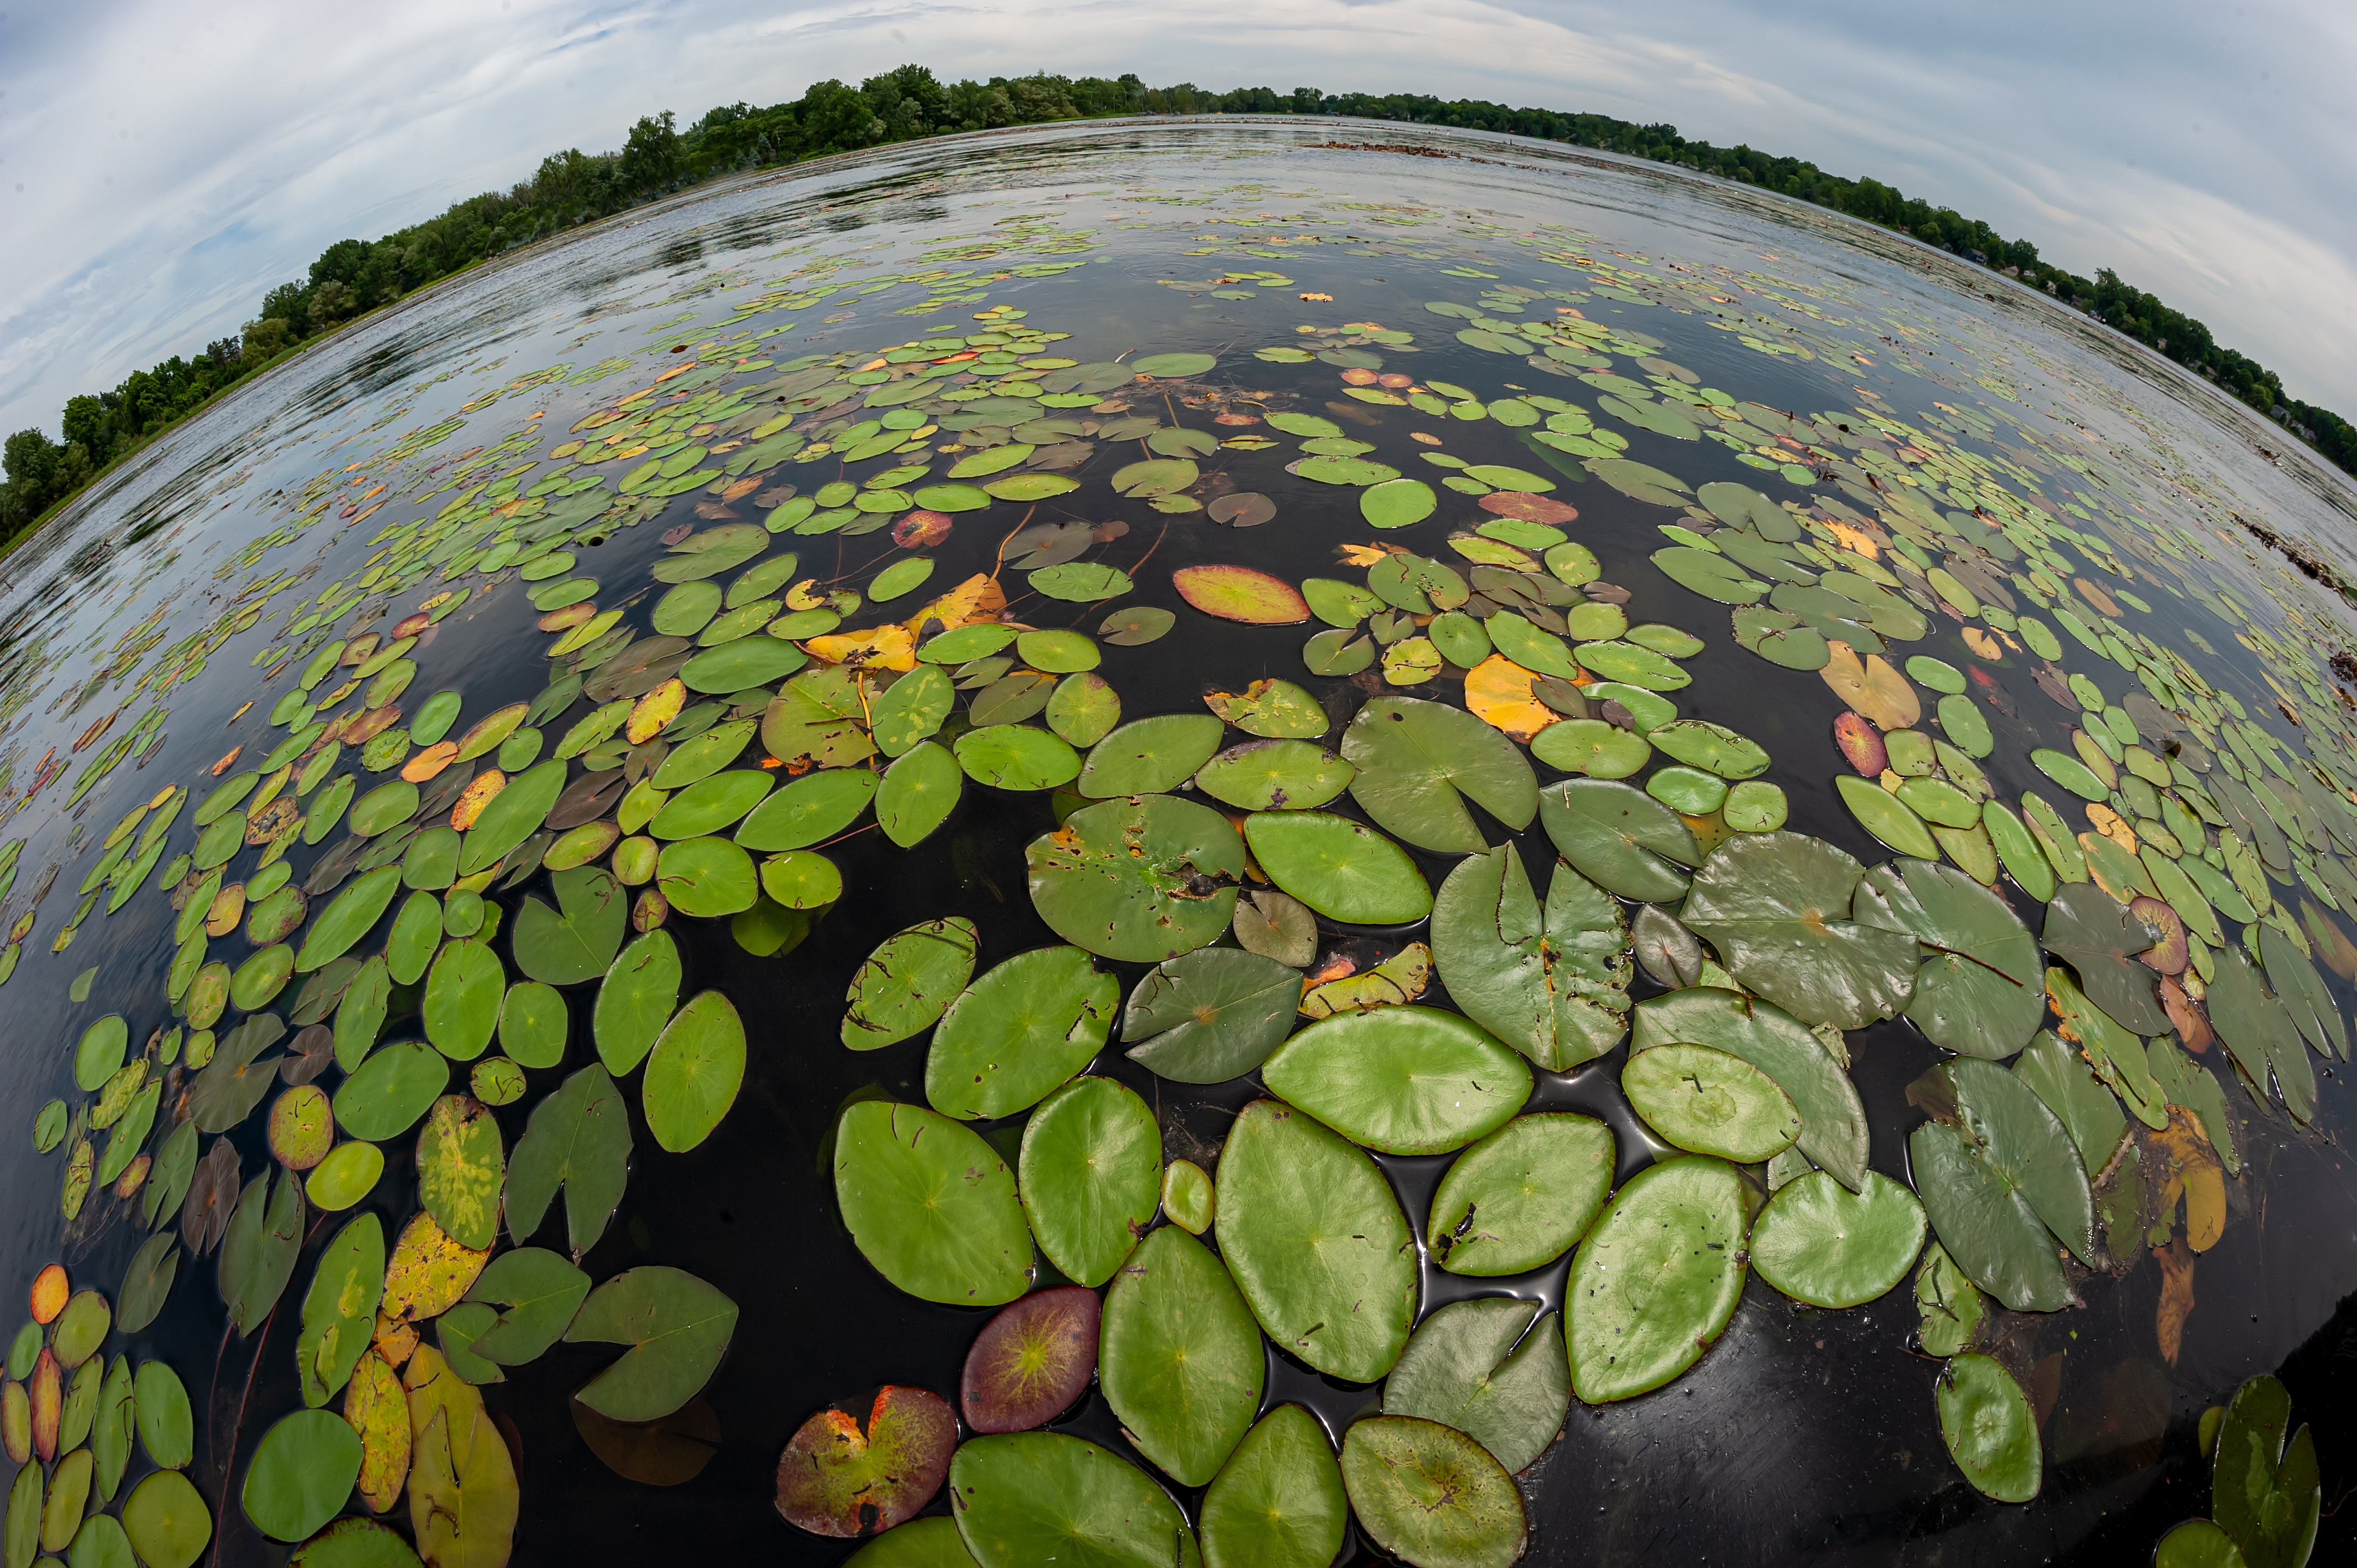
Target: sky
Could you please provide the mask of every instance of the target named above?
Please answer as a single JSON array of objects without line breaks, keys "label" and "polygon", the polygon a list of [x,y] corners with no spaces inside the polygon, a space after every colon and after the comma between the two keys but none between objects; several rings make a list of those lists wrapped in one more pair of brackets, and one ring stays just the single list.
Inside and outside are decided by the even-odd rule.
[{"label": "sky", "polygon": [[17,0],[0,15],[0,432],[36,424],[55,435],[63,400],[238,329],[270,285],[298,276],[328,242],[397,230],[468,195],[525,179],[548,151],[617,148],[638,114],[673,108],[684,124],[716,103],[781,102],[827,76],[853,81],[911,60],[942,77],[1135,71],[1151,83],[1427,92],[1674,124],[1686,135],[1809,158],[1831,173],[1874,177],[2038,243],[2046,258],[2087,276],[2107,264],[2278,372],[2293,393],[2357,418],[2357,160],[2350,159],[2357,10],[2345,0],[1982,0],[1961,7],[1863,0],[1683,0],[1675,5],[1554,0],[1195,0],[1186,7],[1062,0],[416,0],[369,7],[302,0],[99,0],[36,8]]}]

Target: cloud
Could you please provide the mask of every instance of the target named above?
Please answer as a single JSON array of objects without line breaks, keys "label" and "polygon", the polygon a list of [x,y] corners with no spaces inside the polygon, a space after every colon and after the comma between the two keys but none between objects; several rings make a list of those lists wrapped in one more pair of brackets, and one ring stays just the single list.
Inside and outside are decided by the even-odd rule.
[{"label": "cloud", "polygon": [[911,59],[950,75],[1138,72],[1151,81],[1460,94],[1677,124],[1686,134],[1806,157],[1837,174],[1869,174],[2038,242],[2048,257],[2085,274],[2109,264],[2280,372],[2300,396],[2357,413],[2357,217],[2345,81],[2357,57],[2357,9],[2331,5],[2148,0],[2135,12],[1996,0],[1965,9],[1895,7],[1880,0],[1700,1],[1649,8],[1580,0],[1201,0],[1189,8],[1024,1],[884,4],[425,0],[366,10],[278,1],[223,10],[134,0],[88,8],[20,7],[1,17],[0,189],[9,236],[0,270],[0,429],[54,424],[63,399],[235,329],[268,285],[294,275],[334,239],[380,234],[527,176],[548,151],[615,147],[639,113],[787,99],[828,75],[853,81]]}]

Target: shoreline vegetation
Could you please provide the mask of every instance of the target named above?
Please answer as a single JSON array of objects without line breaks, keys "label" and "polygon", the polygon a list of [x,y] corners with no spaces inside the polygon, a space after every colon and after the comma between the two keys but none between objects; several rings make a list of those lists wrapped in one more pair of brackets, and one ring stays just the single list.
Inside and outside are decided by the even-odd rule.
[{"label": "shoreline vegetation", "polygon": [[639,118],[619,150],[587,156],[576,147],[544,156],[533,177],[503,191],[485,192],[373,242],[348,238],[327,247],[302,279],[273,286],[239,333],[130,375],[111,391],[68,399],[56,441],[37,426],[6,436],[0,494],[0,557],[4,557],[84,490],[220,393],[418,289],[534,242],[727,176],[935,135],[1034,124],[1160,113],[1294,114],[1492,131],[1674,164],[1825,207],[1911,237],[2042,291],[2165,356],[2266,416],[2343,470],[2357,475],[2357,428],[2336,413],[2288,396],[2275,372],[2214,339],[2209,328],[2102,268],[2092,281],[2042,261],[2035,245],[1871,178],[1829,175],[1807,161],[1684,138],[1673,125],[1416,94],[1329,94],[1315,90],[1149,88],[1134,73],[1110,79],[1045,74],[942,83],[923,66],[907,65],[852,86],[833,79],[812,86],[798,99],[758,110],[741,102],[713,109],[683,130],[672,111]]}]

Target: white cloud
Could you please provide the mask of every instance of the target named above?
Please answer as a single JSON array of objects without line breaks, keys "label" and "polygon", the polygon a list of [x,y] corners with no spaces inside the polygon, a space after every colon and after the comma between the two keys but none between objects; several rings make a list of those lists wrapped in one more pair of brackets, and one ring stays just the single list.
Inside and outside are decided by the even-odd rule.
[{"label": "white cloud", "polygon": [[911,59],[946,78],[1047,69],[1170,81],[1463,95],[1676,124],[1688,134],[1804,156],[1836,173],[1872,175],[2039,242],[2050,258],[2087,274],[2108,263],[2284,374],[2296,392],[2357,413],[2357,224],[2344,81],[2357,58],[2357,10],[2312,5],[2151,0],[2136,10],[1991,0],[1967,10],[1894,7],[1879,0],[1705,1],[1638,8],[1594,0],[1201,0],[1188,7],[999,0],[996,5],[623,3],[423,0],[366,10],[278,1],[223,12],[135,1],[0,17],[0,51],[12,66],[0,105],[0,191],[9,235],[0,266],[0,427],[54,424],[63,399],[236,328],[261,295],[339,237],[371,237],[526,176],[547,151],[616,146],[636,115],[670,106],[688,120],[716,102],[775,102],[829,75],[853,81]]}]

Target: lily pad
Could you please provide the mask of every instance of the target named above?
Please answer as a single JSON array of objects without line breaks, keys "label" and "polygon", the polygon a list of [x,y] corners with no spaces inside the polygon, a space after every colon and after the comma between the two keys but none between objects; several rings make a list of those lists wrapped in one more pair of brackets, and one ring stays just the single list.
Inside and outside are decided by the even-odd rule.
[{"label": "lily pad", "polygon": [[1449,1426],[1411,1416],[1386,1414],[1361,1418],[1346,1432],[1340,1465],[1350,1502],[1361,1526],[1383,1552],[1422,1568],[1507,1568],[1522,1556],[1528,1536],[1528,1522],[1521,1492],[1511,1475],[1480,1443]]},{"label": "lily pad", "polygon": [[1911,996],[1917,959],[1914,937],[1847,918],[1864,868],[1845,852],[1821,840],[1780,831],[1738,836],[1718,848],[1696,874],[1681,914],[1684,923],[1713,945],[1736,980],[1808,1023],[1854,1029],[1900,1010]]},{"label": "lily pad", "polygon": [[1080,793],[1097,799],[1167,792],[1182,787],[1217,753],[1223,732],[1223,721],[1211,714],[1163,714],[1121,725],[1093,746],[1077,779]]},{"label": "lily pad", "polygon": [[1218,1167],[1216,1197],[1222,1256],[1263,1328],[1280,1348],[1329,1376],[1371,1383],[1387,1373],[1406,1344],[1416,1305],[1416,1263],[1409,1230],[1389,1184],[1370,1157],[1324,1125],[1276,1101],[1261,1100],[1245,1106],[1230,1131]]},{"label": "lily pad", "polygon": [[264,1434],[246,1468],[241,1498],[246,1517],[265,1535],[282,1541],[301,1541],[327,1524],[342,1508],[360,1475],[361,1441],[341,1416],[332,1412],[306,1409],[282,1418]]},{"label": "lily pad", "polygon": [[2088,998],[2116,1021],[2140,1036],[2165,1033],[2171,1027],[2155,996],[2155,972],[2136,960],[2160,940],[2140,920],[2093,881],[2064,886],[2049,905],[2039,940],[2041,946],[2072,966]]},{"label": "lily pad", "polygon": [[150,1474],[135,1486],[126,1498],[122,1510],[122,1530],[145,1568],[192,1568],[210,1541],[212,1523],[208,1507],[193,1484],[174,1468]]},{"label": "lily pad", "polygon": [[422,1206],[458,1246],[480,1252],[490,1248],[498,1233],[500,1189],[504,1175],[504,1147],[497,1122],[487,1107],[468,1097],[456,1094],[437,1098],[418,1137],[416,1155]]},{"label": "lily pad", "polygon": [[1937,1381],[1936,1400],[1943,1436],[1951,1455],[1975,1488],[1999,1502],[2026,1502],[2037,1495],[2042,1478],[2042,1452],[2036,1419],[2027,1397],[2010,1372],[1990,1356],[1970,1353],[1952,1358]]},{"label": "lily pad", "polygon": [[1609,1051],[1625,1030],[1629,976],[1626,917],[1614,900],[1567,865],[1556,863],[1543,911],[1512,844],[1465,859],[1445,882],[1434,904],[1432,939],[1435,957],[1453,1001],[1469,1015],[1544,1069],[1562,1072]]},{"label": "lily pad", "polygon": [[780,1514],[798,1528],[827,1537],[858,1537],[889,1530],[915,1516],[938,1493],[947,1474],[957,1438],[957,1420],[945,1401],[927,1390],[888,1385],[877,1394],[864,1428],[855,1416],[836,1408],[823,1409],[804,1422],[789,1441],[778,1465],[775,1502]]},{"label": "lily pad", "polygon": [[1092,1288],[1114,1277],[1155,1215],[1161,1183],[1161,1141],[1153,1112],[1135,1093],[1111,1079],[1086,1076],[1054,1092],[1036,1109],[1024,1128],[1018,1160],[1018,1187],[1032,1231],[1051,1263],[1070,1279]]},{"label": "lily pad", "polygon": [[1014,1300],[1029,1289],[1033,1244],[1017,1192],[1014,1173],[980,1136],[948,1117],[917,1107],[871,1100],[847,1106],[837,1123],[834,1184],[845,1225],[861,1251],[895,1287],[923,1299],[962,1305],[996,1305]]},{"label": "lily pad", "polygon": [[1243,845],[1225,818],[1203,806],[1161,794],[1101,801],[1071,813],[1060,829],[1033,841],[1026,850],[1030,895],[1039,915],[1057,934],[1090,951],[1117,961],[1150,962],[1171,958],[1213,941],[1229,926],[1244,865]]},{"label": "lily pad", "polygon": [[1080,1070],[1103,1047],[1119,999],[1119,979],[1097,970],[1086,950],[1060,945],[1018,954],[986,972],[950,1004],[934,1033],[926,1065],[926,1096],[937,1112],[965,1120],[994,1119],[1030,1108]]},{"label": "lily pad", "polygon": [[551,878],[558,907],[555,910],[537,897],[527,897],[517,912],[512,940],[516,963],[530,978],[549,985],[571,984],[599,976],[610,966],[627,931],[628,893],[608,872],[594,865],[556,872]]},{"label": "lily pad", "polygon": [[506,977],[499,958],[489,943],[479,939],[447,942],[437,953],[426,976],[422,1017],[428,1040],[446,1056],[459,1061],[472,1061],[487,1048],[495,1032],[506,989]]},{"label": "lily pad", "polygon": [[1876,866],[1861,879],[1853,899],[1852,915],[1862,923],[1912,934],[1921,945],[1923,959],[1906,1013],[1933,1044],[1962,1054],[2002,1059],[2020,1050],[2036,1032],[2046,1010],[2038,943],[2004,899],[1954,868],[1919,859],[1900,859]]},{"label": "lily pad", "polygon": [[306,972],[318,970],[350,950],[375,926],[401,887],[401,868],[390,865],[367,872],[339,892],[314,921],[296,958],[295,967]]},{"label": "lily pad", "polygon": [[1204,1568],[1328,1568],[1340,1552],[1348,1520],[1348,1501],[1333,1444],[1318,1419],[1298,1404],[1280,1404],[1246,1433],[1203,1497],[1200,1519]]},{"label": "lily pad", "polygon": [[1245,837],[1254,857],[1280,889],[1328,918],[1357,924],[1396,925],[1421,920],[1432,910],[1432,893],[1419,867],[1398,845],[1361,824],[1330,813],[1313,811],[1257,812],[1245,821]]},{"label": "lily pad", "polygon": [[554,759],[537,764],[509,780],[483,807],[463,839],[458,868],[463,877],[490,869],[542,827],[565,784],[566,763]]},{"label": "lily pad", "polygon": [[1584,1403],[1596,1404],[1631,1397],[1663,1386],[1693,1366],[1725,1328],[1742,1294],[1745,1209],[1743,1180],[1732,1165],[1707,1156],[1690,1156],[1654,1165],[1639,1173],[1617,1192],[1575,1256],[1566,1295],[1566,1337],[1574,1391]]},{"label": "lily pad", "polygon": [[1631,786],[1608,779],[1581,778],[1550,785],[1540,796],[1540,812],[1546,832],[1566,861],[1592,882],[1622,897],[1655,902],[1674,898],[1686,892],[1690,879],[1681,867],[1699,865],[1703,858],[1691,832],[1670,809]]},{"label": "lily pad", "polygon": [[1070,744],[1049,731],[1019,724],[999,724],[972,729],[958,737],[952,749],[963,772],[978,783],[1017,791],[1046,790],[1072,781],[1082,771],[1082,759]]},{"label": "lily pad", "polygon": [[962,917],[949,917],[911,926],[882,942],[856,971],[840,1031],[844,1045],[856,1050],[875,1049],[905,1039],[931,1026],[971,979],[979,939],[974,923]]},{"label": "lily pad", "polygon": [[603,1066],[594,1063],[569,1076],[562,1085],[537,1103],[509,1162],[504,1196],[505,1219],[510,1237],[520,1242],[535,1234],[560,1185],[565,1189],[567,1245],[576,1258],[596,1244],[624,1190],[632,1140],[623,1095]]},{"label": "lily pad", "polygon": [[1908,803],[1867,779],[1844,775],[1835,780],[1837,792],[1861,826],[1878,841],[1904,854],[1924,859],[1936,858],[1940,848],[1938,841]]},{"label": "lily pad", "polygon": [[1540,1112],[1518,1116],[1467,1149],[1448,1169],[1433,1198],[1428,1230],[1434,1256],[1448,1273],[1469,1276],[1507,1276],[1544,1266],[1570,1249],[1585,1232],[1610,1190],[1618,1152],[1610,1127],[1589,1117],[1566,1112]]},{"label": "lily pad", "polygon": [[323,1406],[347,1385],[360,1359],[370,1346],[383,1283],[385,1247],[382,1224],[375,1214],[363,1214],[346,1223],[323,1251],[303,1301],[296,1350],[297,1371],[306,1405]]},{"label": "lily pad", "polygon": [[1927,1229],[1922,1207],[1906,1187],[1873,1171],[1867,1172],[1863,1190],[1853,1195],[1824,1171],[1806,1173],[1777,1190],[1756,1219],[1749,1247],[1751,1263],[1767,1282],[1787,1296],[1825,1309],[1846,1308],[1878,1299],[1903,1282],[1922,1249]]},{"label": "lily pad", "polygon": [[965,1359],[961,1383],[961,1403],[968,1427],[978,1435],[1028,1431],[1047,1423],[1071,1407],[1088,1389],[1098,1361],[1102,1305],[1095,1290],[1071,1285],[1038,1290],[997,1312],[976,1337]]},{"label": "lily pad", "polygon": [[1260,1402],[1266,1359],[1251,1311],[1218,1258],[1182,1229],[1165,1227],[1152,1232],[1122,1267],[1104,1300],[1100,1382],[1111,1408],[1142,1454],[1183,1486],[1207,1485],[1251,1426]]},{"label": "lily pad", "polygon": [[1413,525],[1430,516],[1437,506],[1437,497],[1429,485],[1415,478],[1394,478],[1375,484],[1363,490],[1360,499],[1360,512],[1370,526],[1379,529],[1392,529]]},{"label": "lily pad", "polygon": [[1679,1147],[1746,1164],[1762,1162],[1792,1145],[1803,1127],[1796,1107],[1774,1079],[1742,1058],[1700,1045],[1676,1044],[1634,1053],[1621,1072],[1620,1085],[1635,1110],[1655,1132]]},{"label": "lily pad", "polygon": [[1466,804],[1469,800],[1512,831],[1526,828],[1539,810],[1537,780],[1521,750],[1502,734],[1462,709],[1414,698],[1380,697],[1364,703],[1344,734],[1340,749],[1357,772],[1350,786],[1352,797],[1378,826],[1420,848],[1448,852],[1479,853],[1487,843]]},{"label": "lily pad", "polygon": [[1035,1432],[974,1438],[960,1445],[951,1465],[950,1487],[959,1501],[958,1527],[974,1561],[985,1568],[1018,1568],[1051,1562],[1075,1568],[1202,1568],[1200,1552],[1183,1514],[1158,1486],[1135,1466],[1097,1444],[1060,1433]]},{"label": "lily pad", "polygon": [[899,847],[909,847],[928,837],[946,821],[961,798],[964,775],[955,757],[947,748],[931,742],[921,743],[890,766],[875,795],[877,824],[887,838]]},{"label": "lily pad", "polygon": [[2278,1379],[2262,1375],[2244,1381],[2229,1402],[2220,1425],[2214,1455],[2212,1509],[2220,1527],[2239,1545],[2244,1563],[2296,1564],[2303,1561],[2316,1537],[2320,1510],[2319,1478],[2312,1435],[2305,1425],[2286,1443],[2291,1397]]},{"label": "lily pad", "polygon": [[1386,1006],[1335,1015],[1296,1034],[1264,1064],[1261,1077],[1271,1091],[1364,1146],[1392,1154],[1427,1155],[1449,1152],[1487,1135],[1510,1120],[1528,1097],[1532,1079],[1526,1064],[1485,1031],[1455,1014],[1420,1006]]},{"label": "lily pad", "polygon": [[1355,775],[1355,768],[1337,755],[1307,740],[1273,738],[1233,747],[1212,757],[1195,776],[1195,787],[1225,804],[1245,811],[1303,810],[1326,805],[1342,793]]},{"label": "lily pad", "polygon": [[1426,1316],[1383,1387],[1383,1414],[1418,1417],[1448,1425],[1474,1438],[1508,1471],[1527,1467],[1552,1443],[1568,1411],[1569,1386],[1560,1319],[1536,1303],[1501,1296],[1451,1303]]},{"label": "lily pad", "polygon": [[2030,1211],[2085,1264],[2094,1262],[2095,1219],[2088,1173],[2066,1128],[2024,1079],[1983,1060],[1964,1058],[1942,1064],[1930,1085],[1920,1085],[1911,1094],[1937,1118],[1964,1133],[1973,1155],[2006,1187],[2025,1199]]},{"label": "lily pad", "polygon": [[349,1076],[333,1096],[332,1110],[337,1124],[351,1137],[380,1143],[401,1135],[420,1120],[447,1085],[450,1063],[443,1055],[423,1041],[402,1041],[380,1047]]},{"label": "lily pad", "polygon": [[1310,619],[1310,610],[1298,591],[1287,581],[1244,566],[1207,564],[1181,568],[1173,574],[1173,584],[1183,599],[1198,610],[1219,618],[1252,625],[1291,625]]},{"label": "lily pad", "polygon": [[657,929],[635,939],[614,959],[598,991],[593,1015],[593,1032],[599,1055],[608,1072],[626,1073],[636,1068],[652,1047],[676,1008],[683,972],[676,942],[668,932]]},{"label": "lily pad", "polygon": [[565,1342],[620,1344],[629,1348],[621,1358],[588,1381],[574,1395],[585,1405],[616,1421],[648,1422],[671,1414],[700,1391],[725,1355],[739,1314],[737,1305],[720,1291],[693,1275],[667,1266],[640,1266],[615,1276],[590,1293],[564,1332]]},{"label": "lily pad", "polygon": [[1126,1054],[1165,1079],[1189,1083],[1221,1083],[1258,1069],[1291,1031],[1302,993],[1298,971],[1272,957],[1242,949],[1207,947],[1159,964],[1132,992],[1123,1015],[1123,1040],[1133,1043]]},{"label": "lily pad", "polygon": [[659,1145],[673,1153],[684,1153],[704,1142],[726,1116],[739,1090],[746,1066],[746,1036],[741,1019],[726,994],[714,989],[696,994],[669,1020],[649,1056],[641,1089],[648,1129]]},{"label": "lily pad", "polygon": [[1640,1052],[1675,1041],[1702,1044],[1742,1058],[1777,1081],[1801,1112],[1803,1123],[1797,1147],[1855,1192],[1862,1185],[1870,1136],[1857,1088],[1810,1030],[1781,1008],[1716,987],[1694,987],[1648,1000],[1636,1007],[1634,1048]]},{"label": "lily pad", "polygon": [[710,918],[735,914],[752,908],[759,897],[758,874],[747,851],[730,841],[708,836],[685,839],[665,845],[658,856],[656,887],[673,908],[683,914]]},{"label": "lily pad", "polygon": [[2054,1243],[2024,1197],[1988,1161],[1979,1157],[1969,1136],[1941,1122],[1929,1122],[1916,1128],[1909,1139],[1910,1175],[1938,1240],[1961,1269],[1983,1289],[2016,1311],[2055,1311],[2069,1304],[2072,1294],[2057,1260]]}]

